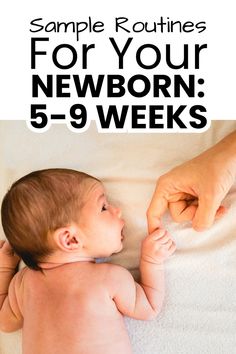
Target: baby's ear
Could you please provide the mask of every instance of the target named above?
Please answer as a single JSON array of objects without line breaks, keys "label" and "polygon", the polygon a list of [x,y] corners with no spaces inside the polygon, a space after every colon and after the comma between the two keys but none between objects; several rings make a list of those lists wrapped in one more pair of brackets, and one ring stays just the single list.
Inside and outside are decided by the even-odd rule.
[{"label": "baby's ear", "polygon": [[79,230],[77,226],[75,225],[68,225],[70,226],[63,227],[56,230],[54,234],[54,240],[59,248],[64,251],[68,252],[70,251],[77,250],[82,247],[82,243],[79,236]]}]

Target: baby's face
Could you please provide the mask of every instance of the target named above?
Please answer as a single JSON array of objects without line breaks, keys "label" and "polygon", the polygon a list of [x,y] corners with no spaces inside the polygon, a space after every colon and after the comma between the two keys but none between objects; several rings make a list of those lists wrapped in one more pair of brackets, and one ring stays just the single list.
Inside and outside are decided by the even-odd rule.
[{"label": "baby's face", "polygon": [[80,216],[79,226],[83,233],[85,238],[84,247],[89,256],[96,257],[107,257],[114,253],[117,253],[123,249],[123,237],[122,232],[124,225],[124,221],[121,217],[121,213],[120,209],[108,203],[103,185],[99,182],[94,180],[95,181],[90,181],[85,199],[85,204],[82,208]]}]

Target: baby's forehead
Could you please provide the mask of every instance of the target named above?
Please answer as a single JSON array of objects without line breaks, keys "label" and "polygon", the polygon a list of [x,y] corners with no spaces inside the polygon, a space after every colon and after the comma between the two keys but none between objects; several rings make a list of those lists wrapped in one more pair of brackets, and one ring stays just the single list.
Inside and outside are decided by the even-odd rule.
[{"label": "baby's forehead", "polygon": [[103,195],[105,195],[105,190],[103,185],[101,181],[97,180],[93,180],[91,179],[86,181],[85,180],[84,193],[84,199],[85,201],[91,199],[95,201],[98,198]]}]

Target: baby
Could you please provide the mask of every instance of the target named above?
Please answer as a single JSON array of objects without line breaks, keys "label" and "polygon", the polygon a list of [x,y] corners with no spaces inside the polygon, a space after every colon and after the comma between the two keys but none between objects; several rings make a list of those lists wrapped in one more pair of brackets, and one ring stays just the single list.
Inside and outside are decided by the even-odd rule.
[{"label": "baby", "polygon": [[[123,315],[142,320],[149,320],[155,318],[161,309],[164,297],[164,262],[175,250],[176,246],[168,233],[163,229],[159,229],[146,237],[142,243],[140,264],[141,284],[136,283],[130,273],[120,266],[106,263],[96,263],[95,258],[107,257],[122,250],[124,221],[118,208],[108,203],[102,183],[95,178],[84,173],[67,169],[49,169],[30,173],[14,183],[4,198],[2,205],[2,225],[8,241],[0,241],[0,330],[7,332],[15,331],[23,327],[23,354],[112,354],[127,354],[132,353],[130,341],[124,324]],[[21,257],[27,266],[15,274],[14,273]]]}]

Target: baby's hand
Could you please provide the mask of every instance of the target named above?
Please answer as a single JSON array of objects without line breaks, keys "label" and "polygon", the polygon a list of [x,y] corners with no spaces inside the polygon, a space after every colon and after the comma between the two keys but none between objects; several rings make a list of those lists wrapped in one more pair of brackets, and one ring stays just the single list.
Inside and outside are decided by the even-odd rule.
[{"label": "baby's hand", "polygon": [[165,229],[159,228],[145,238],[142,243],[141,258],[145,261],[158,264],[162,263],[170,256],[175,252],[176,248],[175,242],[172,239],[170,235]]},{"label": "baby's hand", "polygon": [[8,241],[0,240],[0,267],[5,267],[15,269],[17,266],[20,260],[20,259],[14,252]]}]

